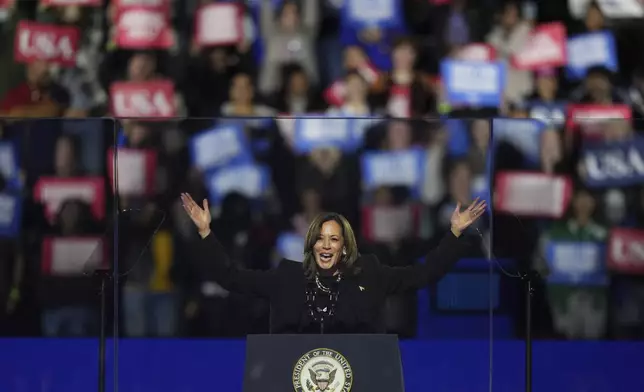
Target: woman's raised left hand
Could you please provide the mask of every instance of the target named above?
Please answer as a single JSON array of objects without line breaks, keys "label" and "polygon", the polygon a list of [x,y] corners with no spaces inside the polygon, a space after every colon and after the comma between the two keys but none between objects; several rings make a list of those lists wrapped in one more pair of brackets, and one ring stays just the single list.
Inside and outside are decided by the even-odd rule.
[{"label": "woman's raised left hand", "polygon": [[458,203],[451,217],[451,228],[453,233],[458,236],[468,227],[473,223],[484,213],[487,206],[486,202],[477,198],[465,210],[461,211],[462,207],[461,203]]}]

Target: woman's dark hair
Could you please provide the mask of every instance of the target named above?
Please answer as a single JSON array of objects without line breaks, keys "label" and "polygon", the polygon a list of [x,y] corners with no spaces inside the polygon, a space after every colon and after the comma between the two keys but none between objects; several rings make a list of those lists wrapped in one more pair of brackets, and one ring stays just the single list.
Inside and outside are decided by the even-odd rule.
[{"label": "woman's dark hair", "polygon": [[96,234],[97,226],[96,222],[92,213],[91,206],[87,203],[78,199],[67,199],[61,203],[56,215],[55,231],[59,231],[61,228],[60,226],[61,216],[67,207],[72,206],[77,206],[79,210],[78,220],[76,229],[79,234]]},{"label": "woman's dark hair", "polygon": [[336,222],[341,228],[344,245],[346,252],[341,262],[341,269],[350,270],[354,267],[355,262],[360,255],[358,249],[356,237],[350,224],[346,218],[340,214],[336,213],[326,213],[318,215],[311,223],[305,237],[304,256],[303,265],[305,272],[305,276],[309,279],[314,278],[317,273],[317,264],[315,260],[314,247],[319,238],[322,227],[324,223],[332,221]]}]

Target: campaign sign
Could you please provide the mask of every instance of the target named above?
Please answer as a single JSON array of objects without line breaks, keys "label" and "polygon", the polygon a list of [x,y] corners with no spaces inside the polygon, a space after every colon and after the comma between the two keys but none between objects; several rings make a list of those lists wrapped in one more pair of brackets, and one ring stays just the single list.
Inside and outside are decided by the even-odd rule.
[{"label": "campaign sign", "polygon": [[632,118],[632,110],[630,106],[622,104],[616,105],[571,105],[567,108],[569,109],[567,127],[572,131],[580,131],[583,138],[590,139],[601,139],[606,125],[610,120],[626,120],[630,121]]},{"label": "campaign sign", "polygon": [[14,47],[14,61],[22,63],[31,63],[35,61],[44,61],[57,64],[66,67],[74,67],[76,64],[76,58],[79,46],[80,32],[78,28],[74,27],[54,25],[21,20],[16,29]]},{"label": "campaign sign", "polygon": [[609,270],[620,273],[644,275],[644,230],[624,228],[613,228],[610,233],[608,244],[607,265]]},{"label": "campaign sign", "polygon": [[40,0],[40,5],[45,6],[61,7],[70,6],[97,7],[101,6],[103,0]]},{"label": "campaign sign", "polygon": [[546,261],[548,265],[550,274],[547,278],[548,282],[552,284],[575,285],[603,285],[607,284],[606,270],[604,261],[605,251],[603,244],[592,242],[549,241],[546,246]]},{"label": "campaign sign", "polygon": [[19,161],[16,146],[13,142],[0,142],[0,173],[4,179],[7,187],[14,189],[21,187],[21,183],[19,169]]},{"label": "campaign sign", "polygon": [[209,172],[205,174],[205,181],[210,196],[213,203],[218,204],[227,194],[235,192],[240,194],[250,199],[258,199],[265,195],[270,186],[270,178],[269,171],[266,167],[250,163],[243,163],[228,166]]},{"label": "campaign sign", "polygon": [[0,192],[0,237],[13,238],[17,237],[20,233],[22,220],[22,196],[19,194],[4,192]]},{"label": "campaign sign", "polygon": [[237,124],[227,124],[218,126],[200,133],[192,137],[189,146],[191,161],[194,166],[204,171],[217,168],[227,164],[236,163],[248,162],[252,161],[252,155],[249,149],[248,141],[241,125]]},{"label": "campaign sign", "polygon": [[492,137],[495,145],[501,141],[509,143],[521,152],[531,164],[539,164],[540,160],[541,140],[542,133],[546,126],[541,122],[531,119],[514,119],[504,118],[502,119],[493,119],[492,124]]},{"label": "campaign sign", "polygon": [[496,107],[501,105],[503,93],[505,86],[506,72],[504,64],[499,62],[475,62],[446,60],[441,63],[441,75],[447,95],[448,102],[452,105],[464,105],[482,107]]},{"label": "campaign sign", "polygon": [[316,117],[298,117],[295,121],[294,146],[297,153],[306,154],[315,149],[328,147],[337,148],[345,151],[350,150],[354,147],[354,143],[351,126],[351,120],[346,118]]},{"label": "campaign sign", "polygon": [[572,182],[570,178],[563,176],[556,176],[540,173],[514,171],[498,173],[495,180],[495,194],[494,205],[497,212],[504,212],[520,216],[552,218],[561,218],[569,204],[572,194]]},{"label": "campaign sign", "polygon": [[[107,165],[109,178],[112,185],[112,191],[123,196],[150,196],[154,194],[156,190],[156,181],[157,159],[156,151],[149,149],[118,148],[115,155],[114,149],[110,148],[108,152],[108,158]],[[116,165],[116,177],[113,173]]]},{"label": "campaign sign", "polygon": [[412,149],[401,151],[389,151],[367,152],[363,153],[361,159],[361,164],[363,187],[367,190],[373,190],[379,187],[386,186],[401,186],[411,188],[414,192],[418,192],[425,177],[425,165],[427,158],[427,153],[420,149]]},{"label": "campaign sign", "polygon": [[533,119],[540,121],[549,127],[557,128],[561,128],[565,126],[566,122],[567,104],[563,102],[553,102],[533,101],[528,103],[529,112],[529,116]]},{"label": "campaign sign", "polygon": [[569,78],[576,79],[580,79],[584,77],[588,68],[595,66],[603,66],[612,71],[617,73],[618,69],[615,40],[612,33],[607,31],[579,35],[569,39],[567,45],[568,58],[567,73]]},{"label": "campaign sign", "polygon": [[235,45],[243,40],[243,12],[239,4],[229,3],[217,3],[205,5],[199,8],[196,13],[194,38],[196,43],[203,47],[212,46]]},{"label": "campaign sign", "polygon": [[168,49],[173,45],[174,41],[173,34],[169,25],[167,15],[164,11],[148,7],[128,7],[125,9],[119,9],[116,27],[116,43],[119,48],[124,49]]},{"label": "campaign sign", "polygon": [[58,237],[48,236],[43,239],[41,267],[41,271],[44,275],[59,276],[77,276],[90,273],[100,267],[105,267],[108,261],[107,252],[107,247],[104,238],[92,236],[82,237]]},{"label": "campaign sign", "polygon": [[102,220],[105,216],[106,211],[105,188],[105,183],[103,177],[82,177],[70,178],[48,177],[40,177],[34,186],[34,200],[43,204],[45,211],[45,215],[50,222],[54,222],[61,206],[67,200],[79,200],[88,204],[91,208],[92,213],[97,220]]},{"label": "campaign sign", "polygon": [[112,112],[115,117],[132,118],[169,118],[176,115],[175,94],[175,87],[173,82],[169,80],[155,80],[144,82],[116,82],[111,85],[110,90],[111,104]]},{"label": "campaign sign", "polygon": [[383,30],[400,26],[402,22],[400,12],[400,0],[344,0],[344,4],[342,10],[342,23],[353,27],[358,30],[366,28],[378,28]]},{"label": "campaign sign", "polygon": [[389,243],[407,238],[419,238],[421,235],[421,206],[416,204],[406,204],[399,206],[367,206],[362,208],[362,230],[363,238],[368,241],[377,242]]},{"label": "campaign sign", "polygon": [[465,46],[459,49],[455,57],[460,61],[483,62],[492,62],[496,60],[496,51],[494,47],[488,44],[482,43],[472,43]]},{"label": "campaign sign", "polygon": [[599,144],[585,145],[582,150],[582,157],[584,166],[586,171],[585,182],[589,187],[617,187],[644,184],[644,138],[636,136],[633,140],[603,144]]},{"label": "campaign sign", "polygon": [[551,68],[563,66],[567,64],[566,39],[566,30],[564,25],[560,22],[555,22],[539,25],[533,30],[524,47],[518,52],[511,57],[511,63],[514,68],[524,70],[536,70],[540,68]]},{"label": "campaign sign", "polygon": [[304,254],[305,238],[300,235],[296,233],[288,232],[282,232],[278,237],[276,246],[278,254],[283,258],[289,260],[295,261],[302,262],[304,258]]},{"label": "campaign sign", "polygon": [[166,18],[170,16],[171,6],[171,0],[111,0],[112,4],[116,7],[118,13],[134,8],[143,8],[149,10],[153,10],[162,12],[166,17]]}]

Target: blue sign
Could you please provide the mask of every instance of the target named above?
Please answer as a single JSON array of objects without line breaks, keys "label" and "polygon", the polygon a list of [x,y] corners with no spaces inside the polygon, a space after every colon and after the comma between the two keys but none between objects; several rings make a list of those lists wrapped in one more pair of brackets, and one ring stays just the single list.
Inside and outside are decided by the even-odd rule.
[{"label": "blue sign", "polygon": [[425,167],[427,159],[427,152],[420,149],[411,149],[402,151],[390,151],[368,152],[362,154],[361,161],[363,186],[368,190],[372,190],[384,186],[388,187],[393,186],[401,186],[410,188],[416,193],[420,192],[420,187],[425,177]]},{"label": "blue sign", "polygon": [[585,182],[589,187],[618,187],[644,184],[644,137],[637,137],[628,141],[613,143],[586,145],[582,150],[582,157],[584,166],[586,171]]},{"label": "blue sign", "polygon": [[264,196],[268,189],[270,184],[270,177],[268,168],[251,163],[243,163],[241,164],[229,165],[216,170],[211,171],[205,174],[205,181],[210,197],[214,204],[218,204],[227,194],[235,192],[253,200],[257,200]]},{"label": "blue sign", "polygon": [[305,154],[310,152],[315,149],[328,147],[337,148],[346,151],[354,150],[356,142],[352,126],[355,122],[350,119],[344,118],[318,117],[311,116],[309,117],[298,117],[295,121],[294,143],[295,149],[298,153]]},{"label": "blue sign", "polygon": [[603,285],[607,284],[607,278],[605,264],[605,246],[599,243],[591,242],[555,241],[548,241],[546,248],[546,259],[549,269],[549,274],[547,278],[549,283],[569,285]]},{"label": "blue sign", "polygon": [[559,102],[548,103],[540,101],[533,101],[528,104],[530,118],[543,122],[546,126],[556,128],[563,128],[566,121],[567,106],[565,103]]},{"label": "blue sign", "polygon": [[195,167],[205,171],[221,167],[228,164],[234,164],[252,161],[252,155],[249,149],[249,145],[242,126],[235,124],[227,124],[218,126],[202,132],[192,137],[189,146],[191,161]]},{"label": "blue sign", "polygon": [[277,250],[279,254],[282,258],[294,261],[302,262],[304,257],[303,255],[305,243],[305,238],[300,235],[296,233],[288,232],[284,232],[279,235],[277,242]]},{"label": "blue sign", "polygon": [[480,107],[497,107],[501,105],[506,81],[506,69],[504,64],[500,62],[491,63],[487,62],[458,61],[454,60],[446,60],[441,63],[441,75],[446,90],[449,103],[453,105],[464,105]]},{"label": "blue sign", "polygon": [[16,189],[21,187],[20,175],[19,168],[20,168],[18,155],[15,142],[0,142],[0,173],[5,180],[7,188]]},{"label": "blue sign", "polygon": [[546,127],[544,123],[531,119],[514,119],[504,118],[502,119],[493,119],[492,126],[492,136],[495,146],[502,141],[512,145],[524,155],[529,164],[534,165],[540,163],[541,140],[541,136]]},{"label": "blue sign", "polygon": [[396,27],[401,25],[400,0],[344,0],[344,5],[342,9],[342,23],[347,24],[358,30],[366,28],[378,28],[382,30]]},{"label": "blue sign", "polygon": [[443,124],[448,133],[448,140],[447,149],[450,156],[459,157],[467,155],[470,148],[470,139],[467,125],[464,119],[445,119]]},{"label": "blue sign", "polygon": [[608,31],[597,32],[579,35],[569,38],[567,44],[567,48],[568,64],[566,69],[568,77],[572,79],[581,79],[585,77],[586,72],[590,67],[597,66],[602,66],[614,72],[619,71],[617,59],[615,39],[612,33]]},{"label": "blue sign", "polygon": [[22,197],[18,194],[4,193],[0,193],[0,237],[16,238],[20,233],[22,220]]}]

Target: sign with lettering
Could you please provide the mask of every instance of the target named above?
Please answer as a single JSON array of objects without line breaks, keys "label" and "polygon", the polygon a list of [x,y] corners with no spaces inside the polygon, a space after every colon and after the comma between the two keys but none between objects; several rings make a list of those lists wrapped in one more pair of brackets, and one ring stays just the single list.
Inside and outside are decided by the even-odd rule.
[{"label": "sign with lettering", "polygon": [[34,186],[34,200],[43,204],[45,210],[45,214],[49,221],[53,223],[63,202],[74,199],[79,200],[90,205],[92,213],[97,220],[104,219],[106,212],[105,189],[105,180],[101,177],[80,177],[70,178],[48,177],[40,177]]},{"label": "sign with lettering", "polygon": [[513,171],[511,172],[501,172],[497,174],[495,184],[495,200],[494,204],[497,212],[505,212],[521,216],[526,216],[556,218],[562,217],[569,204],[572,193],[572,182],[570,178],[563,176],[556,176],[540,173]]},{"label": "sign with lettering", "polygon": [[295,119],[294,147],[298,153],[305,154],[315,149],[327,147],[332,147],[344,150],[350,150],[354,145],[351,125],[352,121],[346,118],[316,117],[299,117]]},{"label": "sign with lettering", "polygon": [[169,118],[176,115],[175,94],[175,87],[173,82],[169,80],[154,80],[145,82],[116,82],[111,85],[110,92],[112,112],[114,116],[126,118]]},{"label": "sign with lettering", "polygon": [[506,81],[506,72],[504,64],[500,62],[477,62],[446,60],[441,63],[441,76],[446,92],[448,102],[452,105],[464,105],[482,107],[497,107],[501,104]]},{"label": "sign with lettering", "polygon": [[607,283],[606,269],[604,262],[604,246],[598,243],[590,242],[581,242],[549,241],[546,247],[546,260],[550,269],[550,273],[547,279],[549,283],[558,284],[572,284],[603,285]]},{"label": "sign with lettering", "polygon": [[44,275],[63,276],[77,276],[90,273],[99,267],[105,267],[108,261],[107,252],[107,247],[103,238],[90,236],[84,237],[50,237],[43,238],[41,271]]},{"label": "sign with lettering", "polygon": [[569,39],[567,45],[568,62],[567,67],[567,73],[570,78],[576,79],[580,79],[584,77],[588,68],[595,66],[603,66],[612,71],[617,72],[618,68],[615,39],[612,33],[608,31],[603,31],[575,36]]},{"label": "sign with lettering", "polygon": [[528,103],[529,113],[530,118],[540,121],[549,127],[556,128],[563,128],[566,123],[567,104],[564,102],[553,102],[533,101]]},{"label": "sign with lettering", "polygon": [[615,228],[611,230],[608,242],[608,246],[607,265],[609,270],[620,273],[644,275],[644,230],[624,228]]},{"label": "sign with lettering", "polygon": [[343,24],[353,27],[358,30],[366,28],[375,28],[384,29],[397,27],[402,24],[400,9],[401,5],[399,0],[344,0],[341,17]]},{"label": "sign with lettering", "polygon": [[550,68],[563,66],[567,63],[566,40],[566,29],[562,22],[554,22],[537,26],[532,32],[524,47],[517,53],[511,57],[511,62],[514,67],[518,69],[529,70],[535,70],[541,68]]},{"label": "sign with lettering", "polygon": [[411,149],[402,151],[390,151],[368,152],[363,153],[361,159],[361,164],[363,187],[367,190],[373,190],[379,187],[386,186],[399,186],[406,187],[417,193],[425,175],[425,167],[427,155],[425,151],[418,149]]},{"label": "sign with lettering", "polygon": [[569,108],[567,128],[574,132],[578,131],[582,133],[582,137],[588,139],[601,139],[606,125],[609,121],[616,120],[626,120],[630,121],[632,118],[632,108],[627,105],[620,104],[616,105],[570,105]]},{"label": "sign with lettering", "polygon": [[265,195],[269,188],[270,184],[270,177],[268,169],[266,167],[250,163],[239,164],[231,165],[209,172],[205,174],[205,182],[213,203],[219,203],[227,194],[235,192],[240,194],[250,199],[259,199]]},{"label": "sign with lettering", "polygon": [[218,126],[195,135],[191,140],[189,146],[190,150],[191,160],[194,166],[204,171],[217,168],[228,164],[249,162],[253,159],[243,127],[239,124],[228,124]]},{"label": "sign with lettering", "polygon": [[582,150],[582,158],[586,173],[584,180],[589,187],[615,187],[637,185],[644,183],[644,138],[637,137],[632,140],[607,144],[600,144],[586,145]]},{"label": "sign with lettering", "polygon": [[169,24],[169,2],[158,0],[119,0],[116,5],[117,14],[116,21],[116,43],[119,48],[126,49],[166,49],[170,47],[174,44],[174,39],[172,31]]},{"label": "sign with lettering", "polygon": [[496,51],[494,47],[488,44],[482,43],[472,43],[466,45],[458,50],[455,58],[462,61],[483,62],[493,62],[496,58]]},{"label": "sign with lettering", "polygon": [[80,35],[78,28],[74,27],[54,25],[21,20],[16,29],[14,47],[14,59],[16,62],[29,63],[36,61],[44,61],[53,63],[68,67],[72,67],[76,65],[76,56],[78,51]]}]

